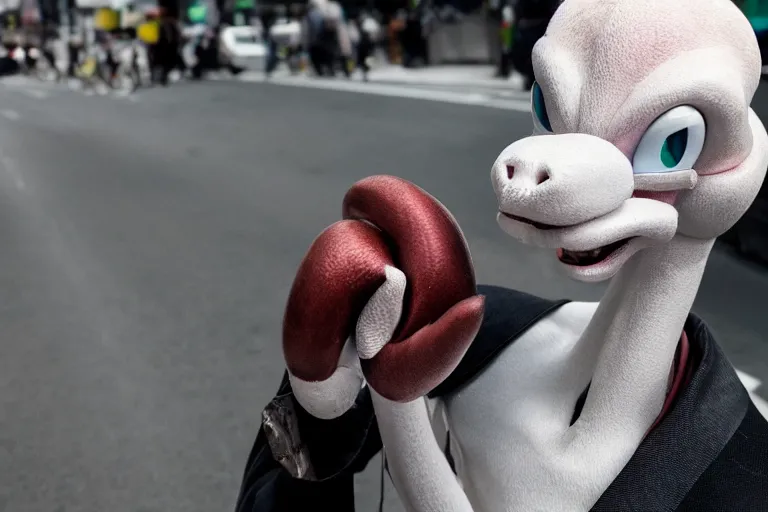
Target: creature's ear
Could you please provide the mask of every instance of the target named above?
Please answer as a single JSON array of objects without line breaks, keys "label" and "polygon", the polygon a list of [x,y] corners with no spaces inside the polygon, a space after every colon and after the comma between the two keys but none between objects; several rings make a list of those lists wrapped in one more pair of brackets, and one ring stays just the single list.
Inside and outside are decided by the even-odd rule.
[{"label": "creature's ear", "polygon": [[768,168],[768,135],[761,121],[753,111],[749,109],[749,122],[751,129],[751,152],[736,168],[721,173],[700,177],[695,189],[679,196],[676,206],[680,214],[678,231],[690,237],[705,239],[720,236],[734,225],[748,209],[756,197],[763,182]]},{"label": "creature's ear", "polygon": [[[722,79],[752,84],[753,77],[759,77],[760,55],[752,28],[738,8],[729,0],[565,0],[551,21],[545,37],[537,43],[533,57],[537,80],[542,84],[554,130],[577,131],[612,139],[608,131],[613,123],[613,116],[624,108],[626,97],[655,71],[659,65],[676,59],[689,52],[711,48],[729,48],[733,53],[726,62],[734,74],[724,75]],[[709,62],[692,73],[676,72],[689,80],[687,88],[698,87],[694,80],[708,68],[716,68],[722,64],[720,60]],[[656,82],[652,85],[657,91],[670,88],[663,83]],[[746,108],[741,108],[744,120]],[[664,112],[652,112],[656,117]],[[652,119],[644,124],[646,129]]]}]

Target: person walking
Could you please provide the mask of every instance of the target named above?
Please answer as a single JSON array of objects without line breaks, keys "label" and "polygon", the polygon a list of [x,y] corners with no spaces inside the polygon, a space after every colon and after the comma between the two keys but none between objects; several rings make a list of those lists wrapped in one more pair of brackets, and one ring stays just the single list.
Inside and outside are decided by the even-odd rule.
[{"label": "person walking", "polygon": [[68,78],[75,78],[77,75],[77,71],[80,64],[84,48],[82,36],[78,35],[70,36],[67,46],[68,59],[67,74]]},{"label": "person walking", "polygon": [[159,68],[160,75],[158,80],[162,86],[168,86],[170,72],[177,67],[178,63],[180,49],[181,37],[180,31],[176,21],[163,15],[160,24],[160,31],[159,36],[155,50],[157,60],[156,64]]},{"label": "person walking", "polygon": [[324,4],[323,0],[310,0],[305,18],[302,26],[303,44],[305,51],[309,58],[310,64],[317,76],[326,76],[329,72],[328,68],[329,60],[327,54],[327,49],[325,44],[327,37],[326,17],[323,10]]},{"label": "person walking", "polygon": [[261,23],[263,36],[267,49],[267,56],[265,66],[265,75],[269,79],[276,69],[279,63],[278,46],[277,41],[273,34],[272,30],[275,24],[277,16],[273,8],[267,7],[261,12]]},{"label": "person walking", "polygon": [[514,31],[514,38],[511,55],[514,68],[522,74],[525,80],[524,84],[525,90],[530,90],[535,80],[533,72],[532,58],[532,51],[535,44],[545,33],[550,20],[563,0],[518,0],[514,10],[514,17],[516,24]]},{"label": "person walking", "polygon": [[368,81],[368,75],[370,71],[370,67],[368,62],[374,50],[374,43],[373,36],[366,23],[369,15],[363,14],[356,18],[355,22],[358,35],[356,49],[356,67],[362,71],[364,81]]},{"label": "person walking", "polygon": [[501,45],[500,60],[500,64],[498,72],[498,76],[502,78],[509,78],[512,70],[512,51],[514,32],[514,14],[513,7],[507,3],[509,0],[500,7],[500,41]]},{"label": "person walking", "polygon": [[352,44],[348,26],[343,8],[340,3],[333,0],[328,1],[328,15],[330,19],[332,31],[335,37],[333,43],[330,47],[332,50],[332,67],[337,63],[346,78],[350,78],[351,73],[350,66],[350,62],[352,58]]},{"label": "person walking", "polygon": [[304,49],[309,56],[310,62],[317,76],[334,76],[338,65],[342,71],[348,78],[350,74],[348,62],[351,57],[351,42],[344,18],[343,8],[337,2],[329,0],[310,0],[302,31],[304,38]]},{"label": "person walking", "polygon": [[423,15],[424,17],[424,4],[423,0],[410,0],[409,4],[409,8],[405,13],[404,28],[400,33],[403,51],[403,66],[407,68],[411,68],[424,66],[428,64],[428,52],[427,43],[424,32]]}]

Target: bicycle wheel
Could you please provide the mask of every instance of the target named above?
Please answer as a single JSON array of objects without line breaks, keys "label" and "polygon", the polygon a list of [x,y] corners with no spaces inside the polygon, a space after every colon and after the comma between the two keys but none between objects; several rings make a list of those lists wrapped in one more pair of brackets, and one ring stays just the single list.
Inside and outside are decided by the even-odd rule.
[{"label": "bicycle wheel", "polygon": [[35,69],[35,76],[40,80],[46,82],[58,82],[60,77],[58,70],[48,64],[38,63]]},{"label": "bicycle wheel", "polygon": [[134,93],[139,88],[139,83],[136,76],[131,71],[118,71],[112,81],[112,87],[118,94],[127,95]]},{"label": "bicycle wheel", "polygon": [[105,95],[109,94],[112,89],[111,85],[108,81],[101,77],[96,77],[93,81],[93,89],[95,93],[101,96],[105,96]]}]

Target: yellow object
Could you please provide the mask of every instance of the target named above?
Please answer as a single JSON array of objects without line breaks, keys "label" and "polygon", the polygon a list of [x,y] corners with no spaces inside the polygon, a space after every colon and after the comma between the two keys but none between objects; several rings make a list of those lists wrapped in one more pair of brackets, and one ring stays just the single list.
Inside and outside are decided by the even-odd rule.
[{"label": "yellow object", "polygon": [[140,24],[137,29],[137,38],[146,44],[156,44],[159,39],[159,24],[155,21],[151,21]]},{"label": "yellow object", "polygon": [[94,19],[95,27],[100,30],[109,31],[114,30],[120,27],[120,16],[118,11],[106,8],[101,8],[96,11]]},{"label": "yellow object", "polygon": [[78,70],[77,70],[79,75],[84,78],[90,78],[94,76],[97,70],[97,59],[92,56],[88,56]]}]

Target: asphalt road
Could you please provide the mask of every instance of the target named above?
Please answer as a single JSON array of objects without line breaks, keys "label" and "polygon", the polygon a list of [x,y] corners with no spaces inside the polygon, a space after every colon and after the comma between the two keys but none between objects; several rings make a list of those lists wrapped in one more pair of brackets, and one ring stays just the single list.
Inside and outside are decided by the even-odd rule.
[{"label": "asphalt road", "polygon": [[[263,406],[274,392],[281,375],[280,320],[294,271],[314,236],[339,217],[342,195],[355,180],[376,173],[398,174],[429,190],[453,211],[469,240],[480,281],[506,285],[549,297],[598,299],[603,287],[574,283],[559,274],[553,254],[523,247],[502,234],[495,224],[495,203],[489,180],[490,165],[504,146],[529,132],[529,116],[512,111],[279,86],[220,82],[186,85],[142,93],[137,101],[85,96],[65,90],[0,85],[0,309],[3,354],[0,358],[0,511],[17,512],[206,512],[231,510]],[[713,254],[695,308],[710,323],[736,366],[768,383],[768,318],[763,307],[768,274],[719,250]],[[359,480],[359,511],[376,510],[378,477],[375,466]]]}]

